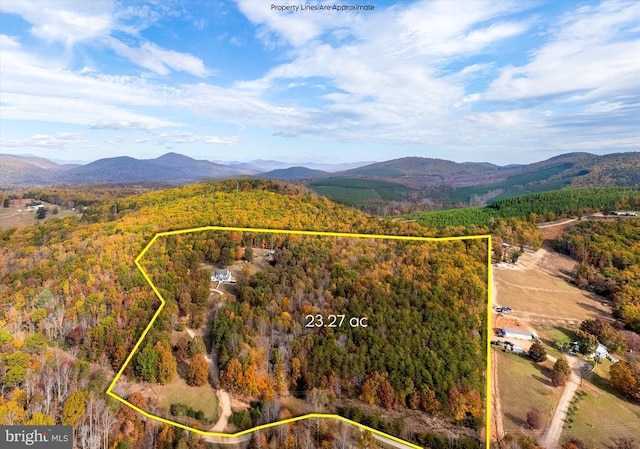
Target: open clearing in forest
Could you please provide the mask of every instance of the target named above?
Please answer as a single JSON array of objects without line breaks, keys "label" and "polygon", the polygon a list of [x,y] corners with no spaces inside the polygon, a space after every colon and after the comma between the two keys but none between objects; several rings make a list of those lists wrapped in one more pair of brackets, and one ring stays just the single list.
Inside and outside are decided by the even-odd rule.
[{"label": "open clearing in forest", "polygon": [[526,415],[528,411],[536,411],[542,419],[543,425],[543,430],[548,426],[552,417],[556,401],[560,397],[561,390],[552,386],[544,371],[551,370],[552,365],[550,361],[535,365],[528,357],[511,353],[505,353],[500,349],[492,349],[492,357],[498,368],[498,379],[504,429],[508,434],[517,435],[529,435],[538,437],[541,431],[530,431],[527,426]]},{"label": "open clearing in forest", "polygon": [[507,306],[513,309],[512,315],[535,326],[535,322],[551,322],[558,325],[577,326],[583,320],[598,316],[610,318],[611,312],[606,300],[598,295],[582,290],[570,283],[570,273],[577,262],[567,257],[544,248],[534,253],[524,253],[516,265],[505,268],[495,267],[494,275],[497,292],[496,302],[502,306]]},{"label": "open clearing in forest", "polygon": [[156,398],[159,402],[160,407],[168,412],[170,408],[171,404],[179,403],[187,405],[195,411],[201,410],[204,412],[206,421],[216,422],[219,413],[218,400],[215,390],[207,383],[199,387],[189,386],[181,377],[176,376],[170,384],[164,385],[153,385],[151,389]]},{"label": "open clearing in forest", "polygon": [[609,370],[612,363],[604,359],[587,378],[580,389],[588,394],[580,399],[574,398],[574,402],[577,406],[577,411],[572,415],[573,423],[566,423],[561,438],[561,444],[574,438],[587,442],[592,442],[602,447],[612,446],[611,438],[618,437],[640,435],[640,405],[630,403],[614,391],[609,384]]},{"label": "open clearing in forest", "polygon": [[[36,211],[27,209],[27,204],[34,200],[29,199],[16,199],[11,201],[9,208],[0,207],[0,230],[15,228],[20,228],[41,222],[64,218],[79,215],[76,211],[64,210],[59,206],[43,202],[39,202],[49,209],[46,216],[43,220],[36,220]],[[53,208],[58,208],[59,213],[52,214]]]}]

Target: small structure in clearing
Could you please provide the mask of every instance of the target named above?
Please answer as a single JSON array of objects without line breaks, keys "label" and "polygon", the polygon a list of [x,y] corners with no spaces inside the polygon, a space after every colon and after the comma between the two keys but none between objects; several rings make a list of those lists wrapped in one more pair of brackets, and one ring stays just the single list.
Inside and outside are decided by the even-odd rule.
[{"label": "small structure in clearing", "polygon": [[229,269],[216,269],[211,277],[211,281],[220,283],[225,284],[235,283],[235,279],[232,275]]},{"label": "small structure in clearing", "polygon": [[533,333],[527,329],[507,326],[503,326],[500,330],[501,330],[502,337],[507,338],[512,338],[526,340],[530,340],[534,339]]}]

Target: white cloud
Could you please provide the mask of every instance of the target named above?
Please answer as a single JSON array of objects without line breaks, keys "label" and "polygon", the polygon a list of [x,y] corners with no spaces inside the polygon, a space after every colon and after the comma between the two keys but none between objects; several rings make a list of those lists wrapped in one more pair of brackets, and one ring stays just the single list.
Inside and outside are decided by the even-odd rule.
[{"label": "white cloud", "polygon": [[[68,51],[77,43],[83,42],[99,48],[106,45],[135,64],[162,75],[167,75],[174,71],[182,71],[198,77],[204,77],[210,75],[202,60],[192,55],[162,48],[140,37],[140,32],[164,15],[176,15],[167,5],[159,4],[152,8],[148,5],[134,5],[124,6],[109,0],[89,1],[49,0],[45,2],[19,1],[0,2],[0,12],[17,14],[32,25],[30,30],[32,34],[46,42],[60,42],[66,45]],[[137,47],[126,44],[121,40],[113,36],[114,31],[124,32],[136,38],[141,43]],[[136,23],[131,26],[130,21]]]},{"label": "white cloud", "polygon": [[530,62],[520,67],[508,66],[503,68],[499,76],[491,85],[484,97],[489,100],[504,101],[542,97],[552,95],[563,95],[581,92],[573,100],[596,100],[627,92],[640,90],[640,56],[640,40],[637,35],[633,37],[628,36],[624,30],[640,22],[640,3],[611,3],[607,2],[595,7],[584,7],[575,12],[568,13],[560,22],[551,40],[534,53]]},{"label": "white cloud", "polygon": [[[258,98],[270,96],[290,85],[304,84],[307,80],[321,78],[328,93],[319,98],[325,102],[294,103],[300,114],[277,132],[335,140],[421,143],[427,148],[518,148],[532,150],[559,142],[579,144],[574,125],[568,118],[582,112],[555,111],[561,104],[548,96],[572,93],[564,101],[572,102],[571,109],[595,100],[605,102],[582,113],[591,125],[595,134],[611,132],[610,125],[597,125],[598,114],[638,112],[637,97],[640,90],[640,47],[632,32],[640,18],[640,5],[633,3],[604,3],[596,7],[584,7],[570,12],[549,27],[550,39],[544,40],[530,34],[540,32],[541,18],[519,14],[536,5],[510,2],[438,1],[416,2],[407,6],[393,6],[381,13],[369,15],[356,26],[347,22],[333,25],[353,38],[345,43],[329,43],[324,36],[333,29],[321,17],[298,14],[269,14],[247,1],[239,4],[250,20],[263,26],[262,35],[291,45],[287,62],[272,68],[261,78],[235,84],[239,90],[250,90]],[[534,39],[528,44],[537,49],[523,56],[530,61],[521,67],[507,66],[500,68],[500,44],[522,46],[527,38]],[[498,75],[485,93],[482,87],[468,91],[472,79],[489,79],[496,71]],[[472,56],[482,57],[481,62],[465,65],[461,62]],[[297,27],[313,22],[307,33],[297,33]],[[535,99],[537,103],[519,105],[512,102]],[[636,99],[619,100],[635,91]],[[535,107],[538,103],[545,105],[539,112]],[[453,62],[458,71],[448,68]]]},{"label": "white cloud", "polygon": [[207,77],[210,73],[206,68],[202,60],[189,54],[177,52],[172,50],[165,50],[150,42],[145,42],[138,48],[131,47],[114,38],[109,38],[108,43],[117,53],[127,58],[134,63],[151,71],[163,75],[167,75],[174,71],[182,71],[198,77]]},{"label": "white cloud", "polygon": [[[269,96],[286,86],[304,84],[305,80],[318,77],[325,80],[324,87],[328,92],[320,97],[321,102],[308,100],[294,104],[299,113],[294,119],[287,117],[286,129],[276,127],[278,131],[330,139],[349,140],[367,139],[388,142],[432,142],[436,139],[447,139],[448,125],[464,102],[466,79],[487,70],[492,64],[474,64],[461,72],[448,75],[442,73],[443,66],[461,55],[480,54],[495,44],[523,33],[528,28],[524,22],[501,21],[502,16],[519,10],[520,6],[509,3],[468,2],[462,8],[459,2],[419,2],[406,7],[392,7],[382,12],[368,15],[276,14],[247,1],[240,3],[241,10],[255,23],[260,23],[279,38],[291,44],[290,61],[274,67],[259,79],[236,83],[237,90],[250,91],[258,98]],[[322,33],[334,29],[353,38],[344,42],[326,43]],[[307,26],[311,20],[313,25],[307,33],[297,33],[298,26]],[[329,15],[334,22],[324,21]]]},{"label": "white cloud", "polygon": [[52,0],[43,2],[19,1],[5,1],[0,3],[0,12],[18,14],[31,24],[31,33],[39,38],[48,42],[60,42],[70,45],[76,42],[92,39],[107,35],[114,25],[112,17],[113,3],[107,0],[99,1],[56,1]]},{"label": "white cloud", "polygon": [[[50,17],[27,6],[13,7],[32,24],[33,35],[66,43],[84,43],[78,48],[107,50],[147,71],[139,76],[100,75],[102,61],[81,61],[86,70],[71,70],[64,62],[34,56],[21,46],[29,40],[0,34],[3,119],[37,120],[86,126],[93,129],[154,131],[134,142],[140,144],[199,144],[230,145],[244,141],[238,136],[205,135],[188,132],[189,120],[232,123],[242,128],[255,127],[267,134],[328,141],[415,144],[416,148],[466,151],[559,149],[586,148],[586,138],[603,145],[631,145],[638,133],[630,123],[640,101],[640,42],[637,35],[640,7],[630,1],[577,7],[550,25],[547,19],[520,13],[537,6],[529,2],[424,1],[377,8],[377,13],[282,14],[270,11],[269,2],[236,1],[266,47],[280,46],[278,56],[262,76],[222,87],[206,77],[212,74],[200,58],[145,40],[143,31],[164,17],[181,13],[164,4],[111,5],[104,2],[65,3]],[[169,76],[180,71],[204,79],[199,82],[176,84]],[[249,44],[246,34],[235,36],[215,31],[222,41]],[[522,49],[518,64],[505,64],[500,50],[512,52]],[[84,3],[101,3],[101,7],[82,9]],[[274,55],[268,51],[259,57],[264,61]],[[199,18],[188,15],[188,23]],[[120,69],[110,65],[111,74]]]},{"label": "white cloud", "polygon": [[18,41],[12,37],[7,35],[1,34],[0,35],[0,50],[5,49],[16,49],[20,47],[20,45]]},{"label": "white cloud", "polygon": [[84,75],[62,68],[45,60],[33,57],[17,50],[1,50],[2,69],[0,73],[1,97],[3,104],[2,118],[6,120],[32,120],[92,126],[97,124],[118,123],[123,128],[151,129],[177,124],[143,112],[148,108],[166,104],[157,97],[157,88],[142,79],[130,77],[99,75]]},{"label": "white cloud", "polygon": [[201,143],[217,145],[233,145],[239,142],[240,138],[237,136],[224,136],[198,135],[190,132],[174,131],[169,132],[154,134],[148,137],[136,139],[134,143],[150,143],[158,145],[177,144],[186,144]]},{"label": "white cloud", "polygon": [[297,127],[312,119],[313,115],[313,110],[275,105],[248,92],[237,88],[229,89],[203,83],[194,84],[181,86],[172,100],[174,105],[197,114],[221,121],[234,123],[241,126],[252,125],[265,126],[278,128],[290,126]]},{"label": "white cloud", "polygon": [[[287,44],[296,47],[302,46],[316,38],[328,30],[334,30],[346,27],[352,28],[363,22],[362,17],[356,14],[346,14],[331,12],[327,13],[307,12],[299,11],[294,13],[280,12],[271,9],[272,2],[257,2],[253,0],[236,0],[238,8],[250,21],[258,26],[257,34],[266,46],[271,48]],[[307,2],[308,5],[321,3],[319,2]]]},{"label": "white cloud", "polygon": [[75,133],[61,132],[53,134],[37,134],[21,139],[6,139],[0,138],[0,145],[4,148],[19,149],[26,150],[30,149],[47,150],[58,150],[72,148],[86,148],[96,146],[91,140],[89,140],[81,133]]}]

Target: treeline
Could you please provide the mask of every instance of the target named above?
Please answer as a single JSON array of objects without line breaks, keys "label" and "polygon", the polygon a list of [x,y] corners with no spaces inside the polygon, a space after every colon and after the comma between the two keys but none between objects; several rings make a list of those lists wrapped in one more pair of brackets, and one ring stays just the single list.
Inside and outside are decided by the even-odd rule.
[{"label": "treeline", "polygon": [[618,209],[625,210],[630,210],[640,209],[640,188],[578,188],[518,196],[496,201],[484,207],[473,207],[449,210],[419,213],[405,216],[409,219],[415,220],[424,225],[439,228],[451,226],[469,226],[473,225],[492,228],[493,224],[502,219],[517,218],[533,223],[548,221],[571,216],[581,216],[588,213],[599,211],[607,212]]},{"label": "treeline", "polygon": [[121,186],[110,184],[81,184],[70,186],[68,188],[54,187],[46,187],[30,188],[19,195],[14,194],[12,198],[29,198],[53,204],[67,208],[74,208],[93,205],[115,198],[119,198],[142,194],[149,191],[160,188],[166,188],[168,185],[156,184],[149,184],[143,187],[137,186]]},{"label": "treeline", "polygon": [[495,211],[504,217],[515,216],[528,219],[533,222],[548,221],[569,216],[580,216],[588,213],[600,211],[607,213],[616,209],[635,209],[640,208],[640,188],[620,188],[611,187],[607,188],[589,188],[567,189],[509,198],[494,202],[487,207]]},{"label": "treeline", "polygon": [[632,219],[621,219],[614,222],[587,222],[578,224],[555,239],[554,245],[557,250],[571,256],[579,262],[574,271],[574,281],[579,287],[593,291],[606,297],[613,301],[614,316],[622,320],[629,329],[640,333],[640,220]]}]

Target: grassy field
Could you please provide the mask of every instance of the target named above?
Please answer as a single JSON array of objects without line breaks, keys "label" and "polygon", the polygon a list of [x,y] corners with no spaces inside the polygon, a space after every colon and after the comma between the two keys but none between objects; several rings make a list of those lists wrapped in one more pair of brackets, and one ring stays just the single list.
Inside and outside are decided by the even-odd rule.
[{"label": "grassy field", "polygon": [[503,414],[504,429],[508,434],[519,435],[524,434],[539,437],[541,431],[531,431],[527,429],[526,418],[527,412],[532,410],[537,412],[542,419],[545,428],[550,424],[556,402],[562,391],[553,387],[545,374],[545,370],[550,370],[552,366],[550,361],[536,365],[527,357],[509,353],[504,353],[498,349],[494,349],[492,353],[494,360],[498,365],[498,386]]},{"label": "grassy field", "polygon": [[[11,201],[10,207],[6,208],[0,206],[0,230],[23,227],[46,221],[65,218],[71,216],[76,216],[80,215],[76,211],[64,210],[58,206],[52,205],[44,202],[40,202],[49,208],[46,218],[42,220],[37,220],[35,211],[27,209],[27,205],[31,200],[16,199]],[[60,210],[58,214],[52,214],[51,212],[55,207]]]},{"label": "grassy field", "polygon": [[581,388],[586,394],[576,402],[577,410],[572,415],[573,422],[565,424],[560,442],[565,442],[575,438],[587,443],[592,442],[602,447],[613,447],[611,438],[627,436],[640,436],[640,405],[630,403],[613,391],[608,382],[611,363],[607,361],[602,361],[588,379],[584,381]]},{"label": "grassy field", "polygon": [[576,262],[565,256],[544,249],[532,254],[527,252],[518,260],[518,269],[506,268],[495,268],[494,273],[497,290],[497,302],[501,305],[513,308],[515,314],[521,313],[531,320],[540,322],[548,321],[556,325],[561,324],[578,325],[581,321],[598,316],[610,316],[610,308],[602,303],[606,301],[597,295],[579,289],[568,281],[569,277],[564,274],[571,271]]},{"label": "grassy field", "polygon": [[205,419],[210,422],[214,422],[218,419],[219,413],[218,399],[214,390],[208,383],[199,387],[188,386],[182,378],[177,375],[172,383],[165,385],[154,385],[152,390],[158,398],[160,408],[166,412],[166,416],[169,416],[169,409],[171,404],[178,403],[184,404],[196,411],[201,410],[205,413]]},{"label": "grassy field", "polygon": [[545,346],[548,355],[558,358],[562,356],[562,352],[555,347],[555,342],[568,340],[575,341],[575,333],[576,328],[571,328],[560,326],[556,326],[549,323],[541,323],[536,326],[537,332]]}]

